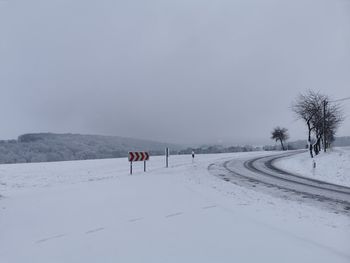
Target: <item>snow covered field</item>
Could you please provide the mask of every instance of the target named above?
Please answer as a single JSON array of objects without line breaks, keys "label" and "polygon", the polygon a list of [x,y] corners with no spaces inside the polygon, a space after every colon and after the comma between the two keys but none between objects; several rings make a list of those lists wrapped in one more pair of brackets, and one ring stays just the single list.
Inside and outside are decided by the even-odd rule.
[{"label": "snow covered field", "polygon": [[212,163],[237,158],[246,158],[267,155],[266,152],[198,155],[194,164],[189,156],[171,156],[169,169],[164,168],[164,157],[152,157],[148,164],[148,171],[144,174],[142,163],[134,163],[134,175],[129,176],[129,165],[126,158],[117,159],[30,164],[0,165],[0,263],[28,262],[185,262],[350,262],[350,220],[347,216],[316,208],[306,204],[276,198],[272,196],[226,182],[210,174],[206,168]]},{"label": "snow covered field", "polygon": [[322,152],[317,156],[314,159],[316,163],[316,167],[314,170],[312,160],[308,152],[281,159],[276,162],[276,166],[282,169],[305,176],[324,181],[336,184],[348,186],[350,187],[350,147],[339,147],[331,150],[326,153]]}]

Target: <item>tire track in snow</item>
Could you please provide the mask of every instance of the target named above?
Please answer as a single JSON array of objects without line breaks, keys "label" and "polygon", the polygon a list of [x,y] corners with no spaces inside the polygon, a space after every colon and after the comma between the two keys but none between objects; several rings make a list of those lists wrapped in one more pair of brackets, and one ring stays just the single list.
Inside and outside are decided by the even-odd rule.
[{"label": "tire track in snow", "polygon": [[35,243],[42,243],[55,239],[61,238],[67,236],[64,234],[59,234],[61,235],[57,235],[41,239],[36,241]]},{"label": "tire track in snow", "polygon": [[[231,160],[219,163],[214,163],[208,166],[208,170],[218,177],[228,182],[252,188],[257,188],[268,192],[283,198],[302,200],[311,200],[318,203],[324,204],[329,208],[336,211],[335,214],[340,212],[350,215],[350,188],[321,181],[293,174],[289,172],[281,170],[273,165],[276,160],[303,152],[302,150],[297,152],[284,154],[272,155],[250,159],[238,160]],[[293,193],[297,198],[292,197]]]},{"label": "tire track in snow", "polygon": [[86,232],[84,233],[86,234],[90,234],[102,231],[106,228],[102,227],[101,227],[99,228],[93,229]]},{"label": "tire track in snow", "polygon": [[[61,235],[57,235],[45,238],[35,241],[36,244],[38,244],[50,241],[56,239],[62,238],[68,236],[65,234],[59,234]],[[103,231],[104,229],[105,231],[105,227],[99,227],[97,228],[91,229],[86,231],[85,234],[91,234]],[[166,220],[167,219],[183,215],[186,213],[182,212],[177,212],[171,214],[165,215]],[[146,219],[143,217],[137,217],[129,220],[127,221],[130,223],[132,223],[140,221]],[[205,206],[198,208],[204,210],[212,209],[217,207],[217,205],[207,205],[209,206]]]},{"label": "tire track in snow", "polygon": [[179,216],[185,214],[182,212],[179,212],[171,214],[164,216],[167,218],[169,218]]}]

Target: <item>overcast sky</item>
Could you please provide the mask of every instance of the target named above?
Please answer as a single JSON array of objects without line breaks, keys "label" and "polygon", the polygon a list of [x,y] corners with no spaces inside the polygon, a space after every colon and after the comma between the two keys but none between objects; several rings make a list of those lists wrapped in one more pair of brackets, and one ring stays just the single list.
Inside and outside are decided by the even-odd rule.
[{"label": "overcast sky", "polygon": [[[292,139],[305,138],[305,127],[301,121],[296,121],[290,109],[291,103],[298,93],[311,89],[328,94],[336,99],[350,96],[350,1],[346,0],[174,0],[129,0],[125,1],[107,0],[92,1],[88,0],[0,0],[0,139],[9,139],[28,132],[63,132],[116,135],[179,143],[269,143],[270,132],[274,126],[279,125],[288,128]],[[350,101],[344,103],[345,114],[348,118],[337,135],[350,135]]]}]

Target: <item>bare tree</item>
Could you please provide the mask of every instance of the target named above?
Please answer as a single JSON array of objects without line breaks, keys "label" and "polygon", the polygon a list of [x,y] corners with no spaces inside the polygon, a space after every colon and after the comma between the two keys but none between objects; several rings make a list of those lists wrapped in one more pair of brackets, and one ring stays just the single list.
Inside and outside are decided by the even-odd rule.
[{"label": "bare tree", "polygon": [[308,129],[308,147],[311,157],[313,158],[312,134],[316,128],[317,124],[320,123],[322,112],[322,101],[326,99],[324,96],[309,90],[306,94],[299,94],[296,100],[292,106],[292,110],[296,113],[297,117],[305,121]]},{"label": "bare tree", "polygon": [[271,133],[272,134],[271,139],[273,139],[277,142],[278,141],[280,141],[282,149],[283,150],[285,150],[283,142],[287,140],[289,137],[288,132],[289,131],[285,128],[276,127]]},{"label": "bare tree", "polygon": [[[313,151],[317,156],[321,150],[321,140],[325,148],[329,142],[334,138],[336,131],[343,119],[341,110],[339,106],[331,103],[329,97],[325,95],[310,90],[304,94],[299,94],[296,100],[292,105],[292,109],[295,113],[298,118],[304,120],[307,126],[308,130],[308,146],[311,158],[313,158]],[[325,106],[325,105],[327,105],[327,110]]]},{"label": "bare tree", "polygon": [[324,114],[324,128],[322,128],[323,140],[323,144],[324,142],[325,150],[335,139],[335,135],[337,130],[341,124],[344,120],[344,117],[342,109],[340,105],[336,104],[332,104],[331,102],[325,101]]}]

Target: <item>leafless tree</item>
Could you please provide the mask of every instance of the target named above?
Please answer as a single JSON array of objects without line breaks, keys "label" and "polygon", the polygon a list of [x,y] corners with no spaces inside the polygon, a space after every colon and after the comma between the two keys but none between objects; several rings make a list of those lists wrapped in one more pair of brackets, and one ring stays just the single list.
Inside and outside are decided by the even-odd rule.
[{"label": "leafless tree", "polygon": [[271,133],[272,134],[271,139],[273,139],[277,142],[278,141],[280,141],[282,149],[283,150],[285,150],[283,142],[287,140],[289,137],[288,132],[289,131],[285,128],[276,127]]},{"label": "leafless tree", "polygon": [[314,154],[318,155],[321,150],[321,141],[325,147],[333,140],[337,129],[342,121],[343,121],[343,117],[340,106],[332,103],[328,96],[310,90],[304,94],[300,94],[292,105],[292,109],[295,113],[298,118],[304,120],[307,126],[308,130],[308,146],[311,158],[313,158]]},{"label": "leafless tree", "polygon": [[324,126],[324,130],[322,127],[323,142],[326,147],[326,148],[335,140],[335,136],[336,132],[341,124],[344,120],[344,115],[342,109],[340,105],[329,102],[325,101]]}]

